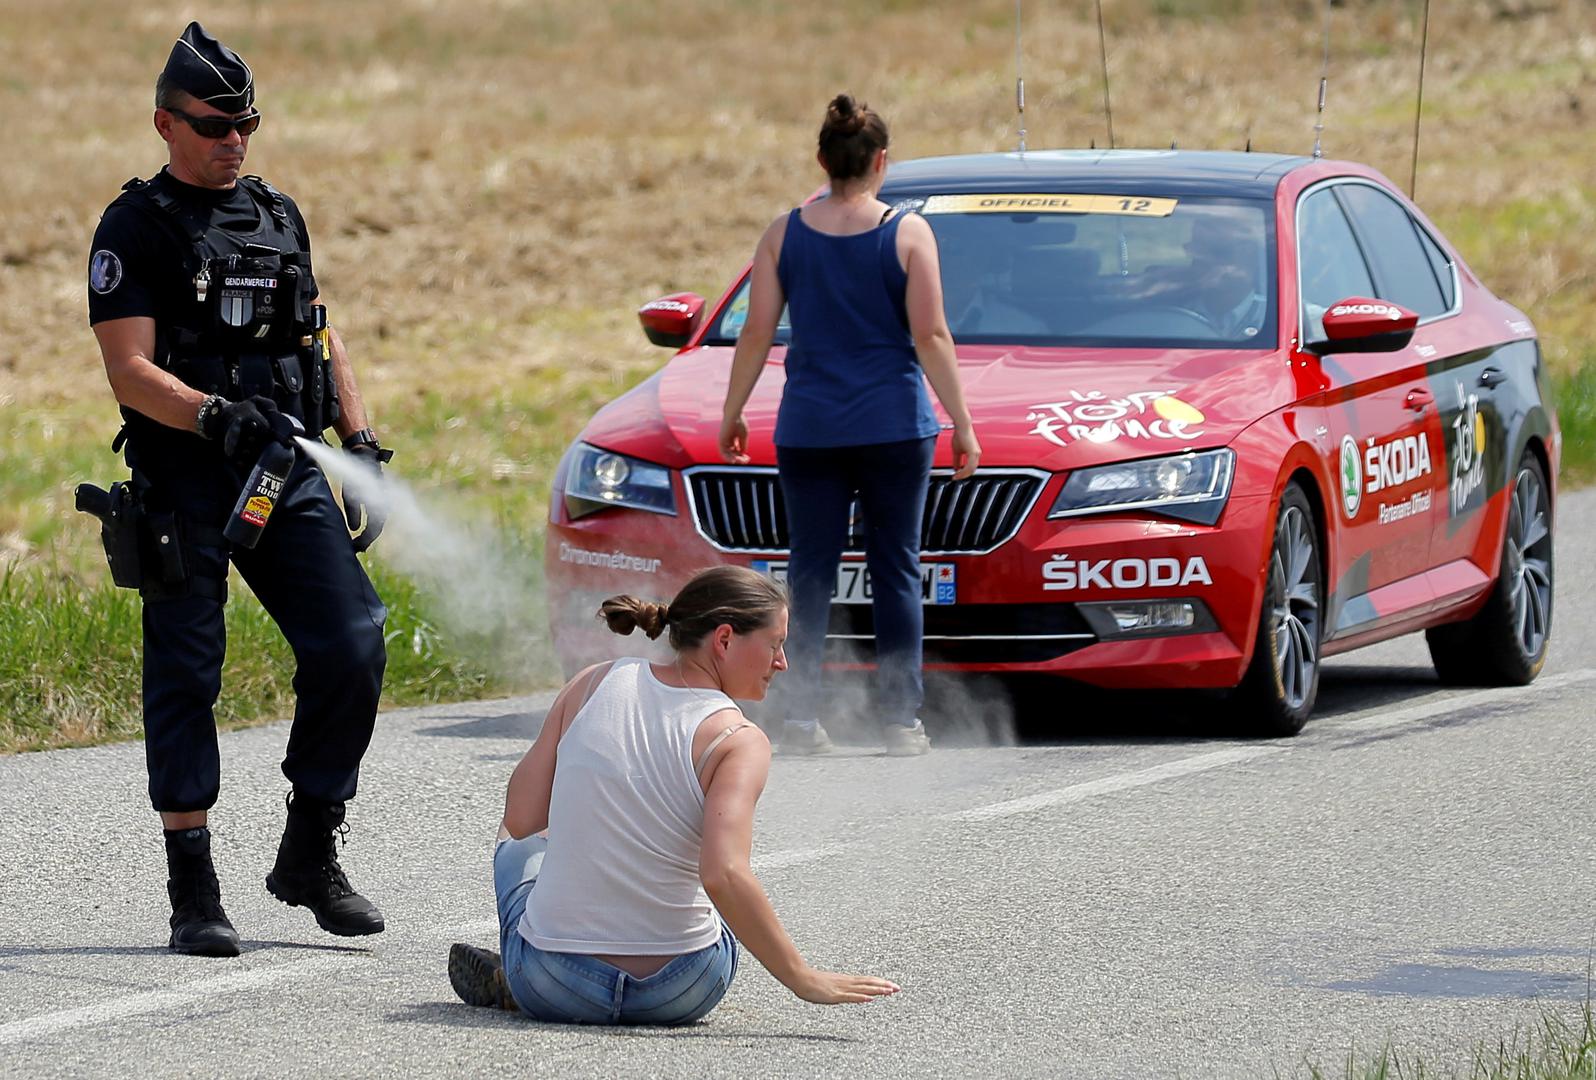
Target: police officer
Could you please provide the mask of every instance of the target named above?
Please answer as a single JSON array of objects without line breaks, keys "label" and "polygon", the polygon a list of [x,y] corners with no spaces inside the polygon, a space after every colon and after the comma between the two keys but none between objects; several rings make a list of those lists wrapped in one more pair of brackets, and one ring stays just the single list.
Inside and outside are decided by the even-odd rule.
[{"label": "police officer", "polygon": [[308,907],[322,928],[338,935],[370,935],[385,929],[381,912],[350,886],[334,847],[374,724],[385,663],[384,608],[355,554],[377,538],[383,513],[346,488],[342,514],[322,473],[300,452],[274,504],[255,507],[254,522],[266,521],[254,546],[228,543],[222,532],[250,472],[269,442],[289,443],[296,421],[312,438],[332,426],[346,449],[377,469],[389,457],[372,434],[342,341],[326,324],[312,270],[307,226],[294,202],[257,177],[240,175],[251,136],[262,122],[249,65],[194,21],[176,42],[156,85],[154,126],[167,145],[169,164],[150,181],[132,180],[106,211],[95,234],[89,268],[89,315],[125,424],[118,438],[133,474],[128,490],[138,509],[144,651],[143,706],[150,796],[165,829],[172,950],[212,956],[237,956],[240,941],[220,902],[206,818],[220,791],[218,747],[213,714],[224,656],[223,608],[230,560],[291,644],[296,660],[296,709],[282,768],[291,784],[285,831],[265,886],[285,904]]}]

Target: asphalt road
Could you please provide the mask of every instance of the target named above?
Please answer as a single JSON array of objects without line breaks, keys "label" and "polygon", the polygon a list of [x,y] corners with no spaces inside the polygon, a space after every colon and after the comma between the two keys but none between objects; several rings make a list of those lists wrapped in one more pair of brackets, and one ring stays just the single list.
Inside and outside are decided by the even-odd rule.
[{"label": "asphalt road", "polygon": [[1215,736],[1169,701],[1061,695],[1028,703],[1027,728],[1056,717],[1060,735],[1014,747],[958,726],[927,759],[888,759],[861,745],[829,760],[778,760],[760,814],[756,867],[800,946],[816,963],[889,975],[905,991],[871,1005],[829,1009],[799,1003],[747,956],[723,1005],[690,1030],[559,1028],[458,1004],[443,972],[450,941],[494,941],[488,858],[506,775],[538,726],[547,696],[385,714],[364,771],[344,864],[388,915],[388,933],[353,943],[321,934],[302,910],[284,908],[261,887],[281,826],[283,724],[224,736],[224,801],[213,818],[224,895],[247,951],[234,960],[169,955],[160,836],[146,805],[140,744],[0,758],[0,1072],[8,1076],[383,1076],[536,1075],[1253,1077],[1304,1074],[1305,1059],[1340,1068],[1349,1049],[1394,1044],[1446,1064],[1551,1012],[1574,1017],[1586,996],[1596,925],[1596,817],[1592,566],[1596,564],[1596,491],[1561,502],[1553,653],[1540,681],[1522,690],[1447,690],[1436,684],[1420,637],[1331,660],[1314,721],[1292,742],[1251,743]]}]

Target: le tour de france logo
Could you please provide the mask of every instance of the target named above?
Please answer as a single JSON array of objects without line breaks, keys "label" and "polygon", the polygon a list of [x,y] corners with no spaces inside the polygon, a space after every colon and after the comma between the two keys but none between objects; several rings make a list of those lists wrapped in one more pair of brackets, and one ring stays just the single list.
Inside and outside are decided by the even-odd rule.
[{"label": "le tour de france logo", "polygon": [[1457,411],[1451,423],[1453,431],[1452,473],[1449,488],[1452,516],[1457,516],[1473,508],[1472,496],[1483,488],[1485,479],[1485,454],[1487,435],[1485,419],[1479,408],[1479,397],[1471,392],[1459,381],[1456,385]]},{"label": "le tour de france logo", "polygon": [[1138,391],[1116,397],[1099,390],[1070,391],[1060,400],[1030,405],[1025,419],[1035,425],[1029,432],[1061,447],[1079,440],[1107,443],[1123,439],[1186,440],[1203,435],[1204,414],[1194,406],[1178,398],[1169,390]]}]

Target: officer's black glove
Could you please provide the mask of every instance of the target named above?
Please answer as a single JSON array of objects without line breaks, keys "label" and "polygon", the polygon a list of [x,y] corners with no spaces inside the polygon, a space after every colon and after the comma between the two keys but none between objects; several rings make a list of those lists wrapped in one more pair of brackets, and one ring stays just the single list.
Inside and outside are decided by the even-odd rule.
[{"label": "officer's black glove", "polygon": [[291,446],[294,427],[292,419],[283,414],[273,400],[262,395],[256,395],[244,401],[237,402],[225,401],[207,413],[201,427],[201,434],[212,440],[221,440],[223,454],[241,468],[252,468],[267,443],[275,441]]},{"label": "officer's black glove", "polygon": [[[386,523],[388,508],[375,483],[346,483],[343,488],[343,504],[354,547],[357,552],[364,552],[378,539]],[[342,444],[347,453],[375,475],[380,476],[383,464],[391,459],[393,451],[382,449],[369,430],[362,430],[345,439]]]}]

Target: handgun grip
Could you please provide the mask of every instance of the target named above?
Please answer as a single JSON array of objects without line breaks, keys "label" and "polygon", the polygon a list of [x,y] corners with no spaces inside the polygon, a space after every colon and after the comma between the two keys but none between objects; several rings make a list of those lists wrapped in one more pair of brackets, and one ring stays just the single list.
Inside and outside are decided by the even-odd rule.
[{"label": "handgun grip", "polygon": [[91,484],[84,483],[78,485],[74,491],[74,504],[77,511],[88,513],[103,520],[110,513],[110,493]]}]

